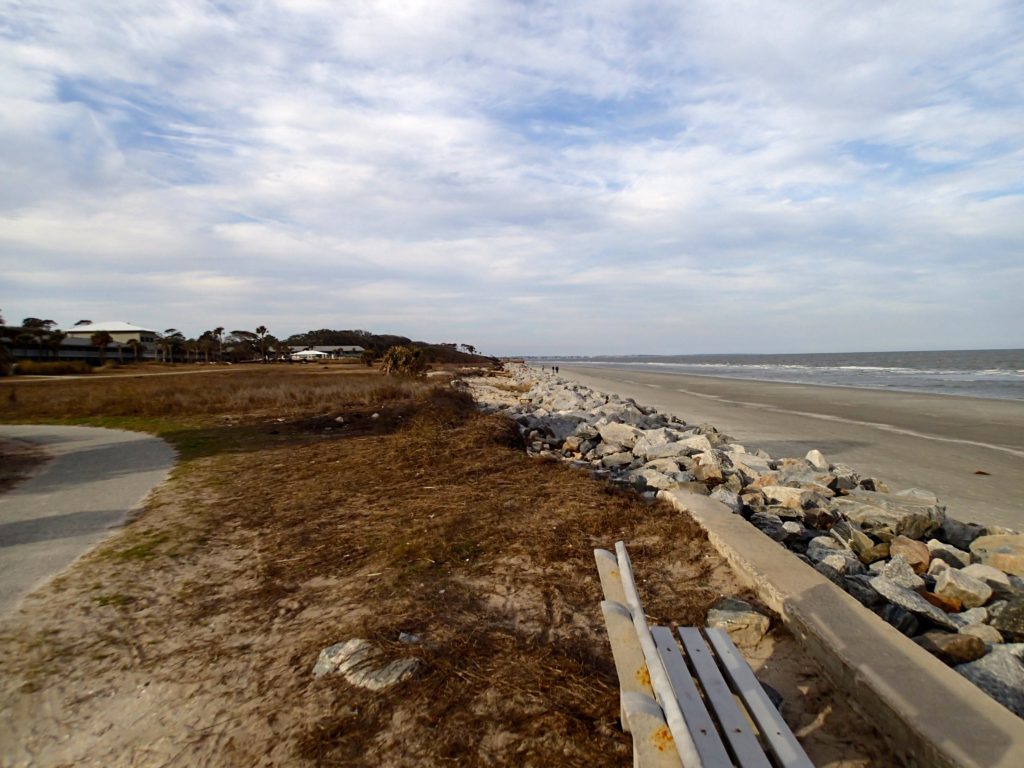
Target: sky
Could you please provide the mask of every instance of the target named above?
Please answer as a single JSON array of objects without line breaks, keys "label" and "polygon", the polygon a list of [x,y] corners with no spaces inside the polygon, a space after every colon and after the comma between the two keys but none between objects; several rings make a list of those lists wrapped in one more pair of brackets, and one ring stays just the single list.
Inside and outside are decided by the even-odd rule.
[{"label": "sky", "polygon": [[213,327],[250,329],[262,324],[279,337],[315,328],[362,329],[436,342],[468,343],[495,355],[849,351],[1024,347],[1024,4],[1016,0],[845,2],[563,0],[559,2],[295,0],[0,0],[0,311],[9,324],[34,315],[68,327],[80,319],[117,320],[194,335]]}]

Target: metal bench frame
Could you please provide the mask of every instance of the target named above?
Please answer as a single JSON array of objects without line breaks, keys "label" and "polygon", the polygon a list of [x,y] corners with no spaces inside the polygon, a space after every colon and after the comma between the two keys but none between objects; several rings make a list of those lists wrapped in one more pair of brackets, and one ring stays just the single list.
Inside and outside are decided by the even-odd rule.
[{"label": "metal bench frame", "polygon": [[623,730],[633,735],[634,768],[772,768],[814,768],[809,759],[729,637],[721,629],[678,628],[682,650],[668,627],[649,627],[637,593],[630,559],[623,542],[616,542],[614,553],[601,549],[593,550],[605,598],[601,603],[620,686],[621,719]]}]

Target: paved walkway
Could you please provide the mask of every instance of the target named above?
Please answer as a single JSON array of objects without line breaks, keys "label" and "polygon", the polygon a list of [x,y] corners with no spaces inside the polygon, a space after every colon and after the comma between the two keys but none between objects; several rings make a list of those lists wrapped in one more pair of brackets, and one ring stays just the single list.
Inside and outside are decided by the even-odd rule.
[{"label": "paved walkway", "polygon": [[176,460],[176,453],[164,440],[140,433],[97,428],[44,425],[0,425],[0,436],[37,443],[54,457],[41,472],[0,496],[0,615],[15,609],[24,596],[45,583],[110,534],[158,483],[164,482]]}]

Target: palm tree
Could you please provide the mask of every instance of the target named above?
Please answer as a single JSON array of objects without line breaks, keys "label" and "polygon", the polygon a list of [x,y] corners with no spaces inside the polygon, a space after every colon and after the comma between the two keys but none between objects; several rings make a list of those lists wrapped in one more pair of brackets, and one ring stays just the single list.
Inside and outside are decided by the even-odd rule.
[{"label": "palm tree", "polygon": [[127,344],[132,351],[133,355],[134,362],[137,363],[139,362],[139,354],[141,346],[141,342],[137,339],[128,339]]},{"label": "palm tree", "polygon": [[258,340],[261,359],[266,363],[266,339],[268,332],[267,326],[260,325],[255,330]]},{"label": "palm tree", "polygon": [[101,365],[103,365],[107,346],[113,342],[112,336],[107,331],[99,331],[91,335],[90,342],[99,349],[99,360]]}]

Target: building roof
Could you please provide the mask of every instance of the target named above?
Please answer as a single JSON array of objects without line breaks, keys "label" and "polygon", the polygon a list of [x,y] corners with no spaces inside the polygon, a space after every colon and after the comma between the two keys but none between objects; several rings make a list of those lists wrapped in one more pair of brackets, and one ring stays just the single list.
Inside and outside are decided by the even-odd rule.
[{"label": "building roof", "polygon": [[328,353],[316,350],[303,350],[292,354],[292,357],[329,357]]},{"label": "building roof", "polygon": [[76,326],[66,329],[66,332],[72,333],[94,333],[98,332],[119,333],[135,332],[156,333],[156,331],[120,321],[106,321],[85,324]]},{"label": "building roof", "polygon": [[345,345],[333,346],[312,346],[290,345],[290,349],[294,352],[305,350],[310,350],[327,353],[344,352],[362,352],[364,347],[358,346]]}]

